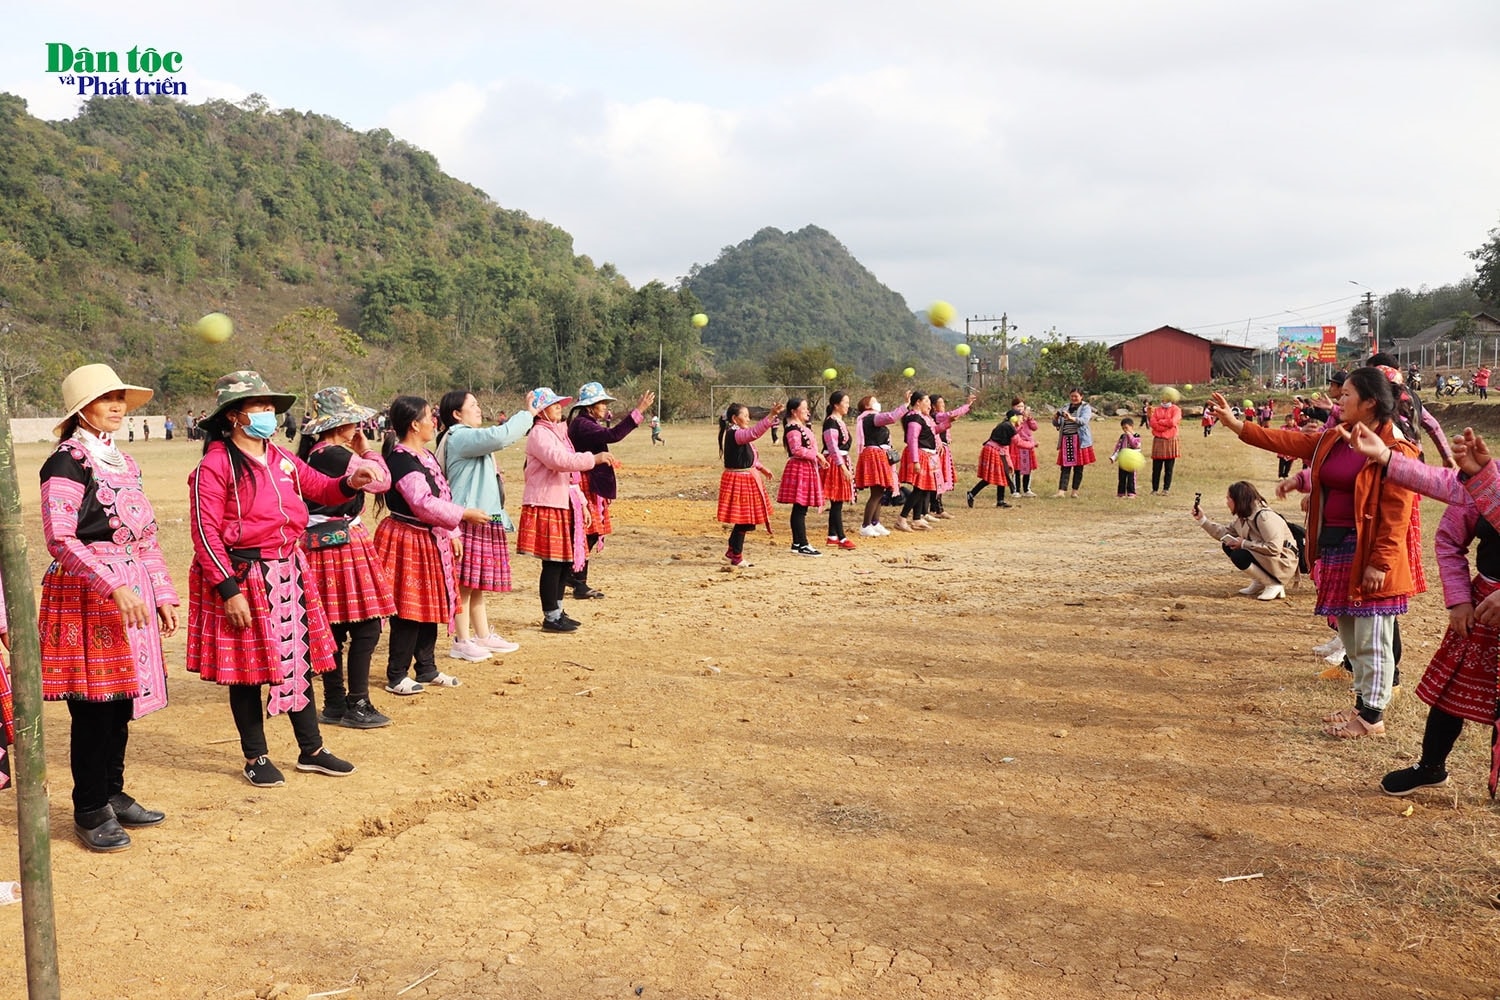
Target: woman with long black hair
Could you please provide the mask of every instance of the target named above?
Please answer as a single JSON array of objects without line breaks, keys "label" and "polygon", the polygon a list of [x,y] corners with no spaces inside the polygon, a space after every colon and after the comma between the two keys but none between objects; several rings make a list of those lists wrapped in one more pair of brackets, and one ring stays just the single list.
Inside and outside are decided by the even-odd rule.
[{"label": "woman with long black hair", "polygon": [[[386,690],[401,697],[419,694],[428,686],[460,687],[460,680],[439,670],[434,659],[439,624],[453,625],[458,606],[457,561],[463,552],[458,525],[489,523],[491,514],[477,508],[466,508],[452,500],[449,484],[429,446],[436,436],[437,417],[425,398],[399,395],[388,409],[388,430],[382,451],[393,485],[382,499],[389,513],[376,530],[375,546],[394,588],[396,611],[391,623]],[[414,662],[416,678],[407,675]]]}]

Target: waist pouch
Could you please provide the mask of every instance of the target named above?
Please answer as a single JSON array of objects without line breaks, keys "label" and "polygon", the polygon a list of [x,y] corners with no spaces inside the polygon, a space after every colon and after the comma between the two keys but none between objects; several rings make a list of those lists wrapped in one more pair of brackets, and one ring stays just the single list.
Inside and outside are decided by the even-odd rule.
[{"label": "waist pouch", "polygon": [[1320,549],[1332,549],[1342,545],[1354,529],[1347,527],[1325,527],[1319,530],[1318,543]]},{"label": "waist pouch", "polygon": [[333,518],[309,527],[304,531],[304,545],[309,550],[316,550],[347,545],[351,539],[351,523],[349,518]]}]

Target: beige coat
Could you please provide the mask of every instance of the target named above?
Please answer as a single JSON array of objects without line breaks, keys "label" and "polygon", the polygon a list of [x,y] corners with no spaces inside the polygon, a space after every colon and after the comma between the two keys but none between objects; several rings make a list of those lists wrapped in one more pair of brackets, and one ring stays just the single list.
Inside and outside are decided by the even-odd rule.
[{"label": "beige coat", "polygon": [[1298,571],[1298,556],[1296,542],[1287,523],[1280,514],[1268,507],[1261,507],[1249,518],[1236,518],[1228,525],[1219,524],[1207,519],[1200,526],[1218,542],[1232,535],[1243,540],[1242,548],[1256,557],[1255,562],[1283,585],[1291,582]]}]

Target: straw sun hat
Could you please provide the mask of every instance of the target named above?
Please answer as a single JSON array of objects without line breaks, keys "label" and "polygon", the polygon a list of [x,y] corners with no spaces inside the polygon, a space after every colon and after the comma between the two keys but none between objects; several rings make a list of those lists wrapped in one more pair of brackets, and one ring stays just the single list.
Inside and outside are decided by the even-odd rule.
[{"label": "straw sun hat", "polygon": [[69,373],[62,382],[61,391],[65,415],[54,428],[54,434],[61,434],[65,424],[85,407],[106,394],[120,390],[124,390],[127,412],[138,409],[153,397],[154,390],[124,383],[108,364],[97,363],[82,366]]}]

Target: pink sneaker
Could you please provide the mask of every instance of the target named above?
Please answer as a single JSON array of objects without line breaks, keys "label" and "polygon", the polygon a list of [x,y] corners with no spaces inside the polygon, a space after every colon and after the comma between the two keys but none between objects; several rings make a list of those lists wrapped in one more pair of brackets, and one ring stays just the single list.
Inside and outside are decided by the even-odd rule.
[{"label": "pink sneaker", "polygon": [[518,644],[507,640],[495,632],[487,636],[473,640],[482,648],[499,653],[507,653],[516,651],[520,648]]}]

